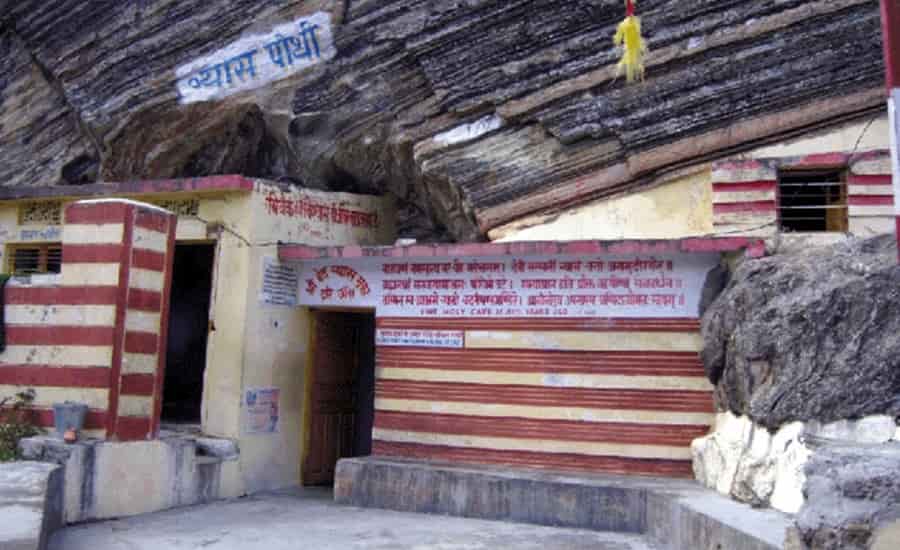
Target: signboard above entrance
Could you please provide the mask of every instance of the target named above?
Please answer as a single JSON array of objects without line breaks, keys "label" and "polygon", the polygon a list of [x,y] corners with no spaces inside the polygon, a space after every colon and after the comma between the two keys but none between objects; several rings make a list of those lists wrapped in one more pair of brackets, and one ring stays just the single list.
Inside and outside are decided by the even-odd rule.
[{"label": "signboard above entrance", "polygon": [[701,293],[708,271],[718,264],[719,254],[666,254],[631,256],[514,256],[442,258],[339,258],[302,262],[299,304],[310,306],[374,307],[379,317],[630,317],[680,318],[697,316]]}]

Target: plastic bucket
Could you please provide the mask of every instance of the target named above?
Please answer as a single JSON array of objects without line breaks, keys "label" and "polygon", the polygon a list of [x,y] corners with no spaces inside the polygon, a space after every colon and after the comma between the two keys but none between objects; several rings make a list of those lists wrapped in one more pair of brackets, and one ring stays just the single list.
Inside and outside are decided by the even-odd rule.
[{"label": "plastic bucket", "polygon": [[84,421],[88,408],[86,404],[67,401],[63,403],[58,403],[53,405],[55,430],[60,437],[69,429],[73,429],[77,432],[83,429]]}]

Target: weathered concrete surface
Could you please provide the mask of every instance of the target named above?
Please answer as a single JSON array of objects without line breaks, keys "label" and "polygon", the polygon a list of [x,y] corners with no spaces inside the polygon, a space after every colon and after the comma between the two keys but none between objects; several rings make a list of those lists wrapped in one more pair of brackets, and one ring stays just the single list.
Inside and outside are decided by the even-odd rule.
[{"label": "weathered concrete surface", "polygon": [[900,415],[900,293],[900,269],[896,260],[896,240],[892,234],[866,240],[854,239],[832,246],[744,262],[737,269],[726,289],[703,315],[704,365],[711,381],[715,384],[718,406],[739,415],[747,415],[758,425],[774,431],[793,421],[833,422],[873,415]]},{"label": "weathered concrete surface", "polygon": [[771,550],[781,548],[789,521],[786,516],[772,510],[756,510],[728,499],[688,481],[617,476],[576,475],[485,467],[462,467],[450,465],[368,457],[339,460],[335,481],[335,500],[341,504],[468,517],[496,519],[526,523],[648,534],[659,547],[675,550]]},{"label": "weathered concrete surface", "polygon": [[4,550],[44,550],[50,534],[62,525],[63,472],[59,466],[35,462],[0,463],[0,547]]},{"label": "weathered concrete surface", "polygon": [[332,502],[330,491],[307,491],[256,496],[123,520],[71,527],[57,533],[51,541],[50,550],[128,550],[193,549],[294,550],[300,548],[323,550],[379,549],[384,550],[487,550],[513,548],[519,550],[549,550],[554,549],[583,550],[650,550],[654,548],[638,536],[543,527],[338,506]]},{"label": "weathered concrete surface", "polygon": [[900,442],[893,442],[881,445],[843,445],[821,448],[815,453],[806,467],[807,482],[806,486],[807,502],[796,518],[799,535],[798,548],[805,550],[868,550],[876,542],[882,546],[892,539],[897,540],[897,529],[895,524],[900,518]]},{"label": "weathered concrete surface", "polygon": [[239,496],[242,492],[228,483],[239,467],[237,446],[233,441],[210,438],[196,438],[172,434],[156,441],[122,443],[88,440],[69,445],[56,438],[40,436],[20,441],[20,452],[26,459],[63,465],[65,473],[64,520],[69,523],[136,515]]},{"label": "weathered concrete surface", "polygon": [[[0,81],[0,183],[24,186],[239,173],[337,190],[388,193],[402,200],[401,230],[408,237],[475,239],[497,226],[536,211],[552,212],[568,204],[640,187],[682,166],[778,140],[800,128],[828,126],[884,109],[879,7],[872,0],[646,0],[639,7],[650,52],[646,82],[629,86],[615,76],[618,53],[610,39],[623,15],[623,2],[540,0],[365,0],[206,1],[202,0],[0,0],[0,57],[6,70]],[[319,11],[330,14],[337,56],[263,88],[215,101],[181,104],[176,86],[176,70],[251,34],[267,34],[276,26]]]}]

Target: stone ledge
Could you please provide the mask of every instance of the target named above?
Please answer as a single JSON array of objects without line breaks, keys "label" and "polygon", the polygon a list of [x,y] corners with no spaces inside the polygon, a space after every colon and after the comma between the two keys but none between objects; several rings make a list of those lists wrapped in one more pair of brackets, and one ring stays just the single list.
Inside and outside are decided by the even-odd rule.
[{"label": "stone ledge", "polygon": [[692,482],[678,480],[617,476],[581,475],[484,467],[471,467],[372,457],[342,459],[337,466],[334,491],[336,503],[356,506],[520,522],[540,525],[647,534],[662,547],[673,550],[769,550],[782,548],[789,517],[770,510],[758,510],[723,497]]},{"label": "stone ledge", "polygon": [[50,533],[62,526],[63,469],[56,465],[36,462],[12,462],[0,464],[0,535],[0,547],[4,550],[42,550],[46,547]]}]

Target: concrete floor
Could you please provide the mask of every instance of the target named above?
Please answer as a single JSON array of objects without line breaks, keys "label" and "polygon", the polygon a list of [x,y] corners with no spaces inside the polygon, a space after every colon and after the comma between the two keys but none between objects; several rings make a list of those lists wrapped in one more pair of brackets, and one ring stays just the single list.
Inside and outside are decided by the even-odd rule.
[{"label": "concrete floor", "polygon": [[377,549],[406,550],[479,550],[512,549],[523,550],[580,549],[603,550],[653,550],[651,546],[639,536],[542,527],[527,525],[337,506],[331,500],[329,491],[298,490],[180,509],[149,515],[70,527],[56,533],[51,540],[50,550],[137,550],[192,549],[215,550]]}]

